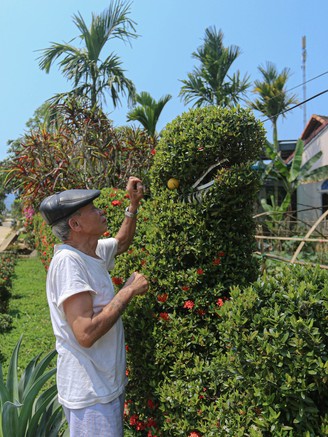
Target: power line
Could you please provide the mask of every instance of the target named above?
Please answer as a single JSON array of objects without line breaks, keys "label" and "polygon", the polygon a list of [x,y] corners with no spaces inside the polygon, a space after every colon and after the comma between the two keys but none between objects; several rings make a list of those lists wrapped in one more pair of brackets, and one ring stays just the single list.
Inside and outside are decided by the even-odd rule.
[{"label": "power line", "polygon": [[327,74],[328,74],[328,71],[325,72],[320,74],[298,85],[293,87],[286,91],[287,92],[289,92],[295,89],[305,85],[306,84],[310,82]]},{"label": "power line", "polygon": [[[328,92],[328,89],[325,90],[301,102],[297,104],[290,108],[286,109],[286,110],[274,115],[277,116],[282,115],[308,102],[309,101],[314,99]],[[262,120],[263,123],[272,119],[268,118],[264,120]]]}]

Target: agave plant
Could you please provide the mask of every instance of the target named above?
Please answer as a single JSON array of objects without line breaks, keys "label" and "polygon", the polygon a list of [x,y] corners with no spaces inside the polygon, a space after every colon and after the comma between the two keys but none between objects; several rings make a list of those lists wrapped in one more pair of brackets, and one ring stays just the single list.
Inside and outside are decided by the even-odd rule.
[{"label": "agave plant", "polygon": [[14,348],[9,365],[6,383],[3,377],[2,367],[0,363],[0,437],[57,437],[61,428],[65,421],[61,406],[57,403],[57,390],[56,383],[46,388],[44,387],[47,381],[56,373],[56,367],[48,368],[57,351],[51,351],[42,360],[40,354],[33,358],[29,363],[19,379],[18,372],[18,358],[20,346],[22,341],[22,336]]}]

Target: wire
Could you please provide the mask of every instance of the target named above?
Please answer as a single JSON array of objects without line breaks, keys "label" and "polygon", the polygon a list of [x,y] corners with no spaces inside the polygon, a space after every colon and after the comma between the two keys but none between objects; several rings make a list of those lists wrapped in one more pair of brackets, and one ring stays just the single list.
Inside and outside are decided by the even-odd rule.
[{"label": "wire", "polygon": [[[281,91],[281,94],[286,94],[291,91],[295,89],[303,86],[308,83],[321,77],[327,74],[328,74],[328,70],[304,82],[289,89],[285,91]],[[327,92],[327,90],[326,90],[310,98],[303,101],[304,102],[299,103],[292,107],[280,113],[274,115],[277,116],[282,115],[287,112],[297,107],[302,105],[307,102]],[[278,96],[273,96],[273,97],[267,100],[268,101],[275,99]],[[270,120],[270,118],[265,118],[267,119],[262,120],[263,123]]]},{"label": "wire", "polygon": [[301,84],[297,85],[292,88],[291,88],[285,92],[289,92],[299,87],[303,86],[308,83],[327,74],[328,74],[328,71],[325,72],[320,74],[306,81]]},{"label": "wire", "polygon": [[[286,109],[286,110],[274,115],[277,116],[282,115],[300,106],[301,106],[309,101],[310,101],[328,92],[328,89],[325,90],[301,102],[297,104],[290,108]],[[267,119],[262,120],[263,123],[272,119],[268,118],[265,118]]]}]

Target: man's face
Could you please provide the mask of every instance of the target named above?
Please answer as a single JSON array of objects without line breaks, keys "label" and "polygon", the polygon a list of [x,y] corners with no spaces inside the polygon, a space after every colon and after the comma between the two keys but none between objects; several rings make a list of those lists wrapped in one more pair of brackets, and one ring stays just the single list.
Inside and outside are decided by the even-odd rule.
[{"label": "man's face", "polygon": [[98,208],[92,203],[91,203],[79,209],[78,214],[74,217],[79,224],[82,230],[86,234],[101,236],[107,229],[107,220],[104,214],[104,211]]}]

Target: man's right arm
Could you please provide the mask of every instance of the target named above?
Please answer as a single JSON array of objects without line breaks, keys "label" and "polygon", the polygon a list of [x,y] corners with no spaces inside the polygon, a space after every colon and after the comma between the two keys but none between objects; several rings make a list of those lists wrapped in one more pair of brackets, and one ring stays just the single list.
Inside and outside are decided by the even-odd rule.
[{"label": "man's right arm", "polygon": [[63,303],[64,311],[68,322],[78,342],[82,347],[89,348],[100,338],[110,330],[122,314],[133,297],[137,295],[142,295],[146,293],[148,289],[148,283],[145,277],[139,273],[135,272],[122,288],[106,306],[99,313],[94,313],[93,308],[93,300],[91,294],[87,291],[76,294],[66,299]]}]

